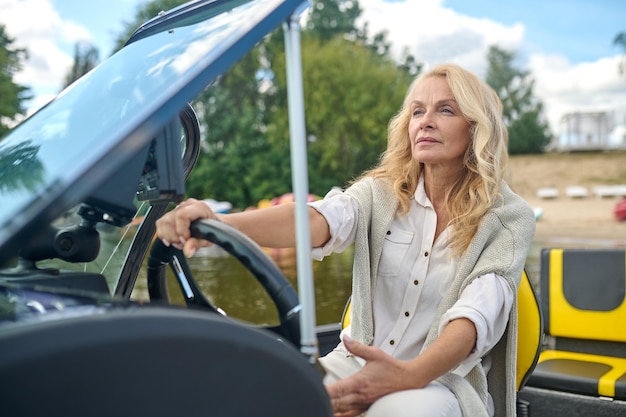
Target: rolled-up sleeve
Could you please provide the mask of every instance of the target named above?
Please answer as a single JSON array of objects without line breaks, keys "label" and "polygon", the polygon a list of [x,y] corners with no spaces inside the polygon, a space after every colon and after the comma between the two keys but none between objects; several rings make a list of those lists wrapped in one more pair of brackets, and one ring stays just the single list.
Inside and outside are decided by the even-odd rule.
[{"label": "rolled-up sleeve", "polygon": [[464,376],[491,350],[504,334],[507,324],[514,297],[513,291],[502,277],[493,273],[490,273],[477,278],[465,288],[457,302],[443,315],[439,324],[439,334],[450,321],[460,318],[466,318],[472,321],[476,328],[477,336],[475,348],[467,358],[455,369],[454,373]]},{"label": "rolled-up sleeve", "polygon": [[322,199],[308,204],[324,216],[329,226],[331,238],[323,247],[312,248],[312,257],[317,260],[320,260],[334,252],[341,252],[353,243],[356,232],[358,208],[355,200],[338,189],[333,189]]}]

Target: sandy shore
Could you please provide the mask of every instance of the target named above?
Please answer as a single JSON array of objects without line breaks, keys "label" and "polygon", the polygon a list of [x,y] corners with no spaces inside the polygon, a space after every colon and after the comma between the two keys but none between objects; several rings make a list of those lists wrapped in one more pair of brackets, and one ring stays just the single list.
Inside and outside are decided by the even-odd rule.
[{"label": "sandy shore", "polygon": [[543,209],[543,214],[537,223],[536,234],[536,239],[556,239],[579,238],[601,240],[605,239],[616,240],[615,245],[626,247],[626,222],[619,222],[615,219],[613,211],[618,199],[601,199],[590,197],[583,199],[572,199],[564,197],[548,200],[530,197],[524,198],[534,207],[539,207]]},{"label": "sandy shore", "polygon": [[[513,156],[510,161],[511,177],[509,183],[515,191],[533,206],[542,208],[544,212],[537,224],[536,240],[550,240],[566,239],[615,240],[607,245],[626,247],[626,222],[619,222],[615,219],[613,211],[619,198],[597,198],[592,191],[596,186],[626,184],[626,152],[621,151],[613,152],[581,153],[564,154],[559,153]],[[564,193],[568,186],[581,186],[588,190],[589,195],[585,198],[572,199]],[[537,191],[546,187],[557,189],[559,196],[554,199],[541,199],[537,197]]]}]

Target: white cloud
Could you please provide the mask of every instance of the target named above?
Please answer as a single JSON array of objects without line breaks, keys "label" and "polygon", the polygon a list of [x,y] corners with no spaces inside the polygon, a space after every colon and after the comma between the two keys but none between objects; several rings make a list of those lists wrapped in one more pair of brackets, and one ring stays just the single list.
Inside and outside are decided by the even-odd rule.
[{"label": "white cloud", "polygon": [[509,27],[486,19],[479,19],[462,15],[442,6],[442,1],[422,0],[415,0],[389,3],[382,0],[359,0],[363,11],[360,22],[368,22],[370,35],[384,30],[388,32],[388,40],[392,43],[394,56],[399,57],[404,48],[408,47],[410,51],[419,61],[424,63],[426,68],[445,61],[452,61],[482,76],[486,69],[486,57],[489,47],[496,43],[505,49],[520,49],[524,34],[524,25],[518,24]]},{"label": "white cloud", "polygon": [[17,83],[31,87],[36,96],[29,107],[34,110],[49,101],[61,88],[63,79],[73,62],[72,47],[77,41],[90,39],[89,31],[83,26],[67,21],[63,21],[53,7],[49,0],[0,0],[0,22],[5,26],[7,34],[15,40],[14,46],[27,49],[28,58],[24,65],[23,71],[16,75],[15,79]]},{"label": "white cloud", "polygon": [[408,47],[411,53],[428,68],[435,64],[448,61],[457,63],[483,77],[487,67],[487,51],[492,44],[516,52],[520,62],[516,63],[522,68],[530,70],[535,82],[535,94],[544,104],[547,118],[554,133],[558,133],[558,122],[565,113],[575,111],[609,111],[615,123],[625,123],[626,103],[626,79],[617,72],[619,57],[609,57],[593,62],[572,65],[565,56],[543,55],[535,49],[532,54],[525,39],[525,28],[523,24],[505,25],[485,18],[479,19],[459,14],[443,6],[443,0],[408,0],[390,3],[380,0],[359,0],[363,11],[361,21],[369,22],[370,35],[386,29],[388,33],[388,40],[392,43],[394,56],[399,57],[403,48]]},{"label": "white cloud", "polygon": [[609,113],[613,123],[618,124],[625,124],[626,106],[626,77],[619,74],[618,67],[620,60],[619,56],[603,58],[597,61],[571,65],[565,57],[541,55],[533,55],[529,61],[529,67],[536,81],[535,93],[544,102],[548,119],[552,127],[556,131],[562,116],[568,113],[579,112],[594,112],[605,111]]}]

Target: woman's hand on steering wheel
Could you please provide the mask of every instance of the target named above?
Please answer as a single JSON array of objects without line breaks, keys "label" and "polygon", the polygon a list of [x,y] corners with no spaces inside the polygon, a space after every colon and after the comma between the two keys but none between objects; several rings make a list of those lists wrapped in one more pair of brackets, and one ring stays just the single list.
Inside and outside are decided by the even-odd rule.
[{"label": "woman's hand on steering wheel", "polygon": [[192,257],[199,248],[212,245],[212,243],[202,239],[191,237],[190,232],[191,221],[202,219],[219,219],[213,211],[204,201],[191,198],[184,201],[173,210],[167,213],[156,222],[156,233],[158,238],[163,242],[165,246],[172,246],[182,251],[188,257]]}]

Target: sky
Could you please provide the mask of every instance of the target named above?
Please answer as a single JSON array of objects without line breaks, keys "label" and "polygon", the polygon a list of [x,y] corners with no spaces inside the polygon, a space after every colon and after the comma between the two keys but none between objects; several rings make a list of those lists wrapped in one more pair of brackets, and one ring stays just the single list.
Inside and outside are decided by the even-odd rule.
[{"label": "sky", "polygon": [[[530,71],[536,97],[543,102],[547,120],[554,134],[559,134],[560,120],[565,114],[575,112],[608,112],[611,126],[626,125],[626,74],[619,74],[619,62],[626,62],[626,51],[612,44],[616,34],[626,31],[626,0],[358,0],[363,11],[359,23],[368,22],[370,34],[385,30],[393,46],[392,53],[399,57],[405,47],[427,68],[442,62],[455,62],[484,78],[487,66],[486,54],[491,44],[516,53],[516,68]],[[26,105],[32,113],[59,92],[65,75],[73,63],[73,49],[76,42],[84,40],[98,47],[102,60],[111,54],[115,38],[124,29],[124,23],[134,21],[137,9],[148,0],[0,0],[0,21],[17,46],[28,49],[29,57],[22,71],[15,76],[15,81],[31,88],[35,98]]]}]

